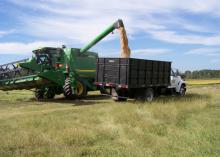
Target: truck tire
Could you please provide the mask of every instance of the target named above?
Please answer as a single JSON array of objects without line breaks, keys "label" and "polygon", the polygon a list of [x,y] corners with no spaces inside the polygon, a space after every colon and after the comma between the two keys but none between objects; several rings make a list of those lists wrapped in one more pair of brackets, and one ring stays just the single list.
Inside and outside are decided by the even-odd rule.
[{"label": "truck tire", "polygon": [[53,99],[55,96],[55,90],[52,88],[46,88],[44,95],[46,99]]},{"label": "truck tire", "polygon": [[65,83],[63,87],[63,89],[64,95],[66,99],[73,99],[74,97],[72,90],[71,81],[69,78],[66,78]]},{"label": "truck tire", "polygon": [[184,85],[183,84],[180,88],[180,90],[178,94],[180,96],[185,96],[186,90]]},{"label": "truck tire", "polygon": [[147,90],[146,88],[145,95],[145,99],[144,100],[148,102],[152,102],[154,97],[154,90],[152,88],[148,88]]},{"label": "truck tire", "polygon": [[44,91],[45,93],[44,89],[36,88],[34,92],[35,96],[36,99],[39,100],[43,99],[44,97]]},{"label": "truck tire", "polygon": [[87,89],[86,86],[84,82],[80,80],[77,80],[75,91],[74,93],[77,98],[82,99],[80,98],[85,98],[86,97],[88,92],[87,93]]}]

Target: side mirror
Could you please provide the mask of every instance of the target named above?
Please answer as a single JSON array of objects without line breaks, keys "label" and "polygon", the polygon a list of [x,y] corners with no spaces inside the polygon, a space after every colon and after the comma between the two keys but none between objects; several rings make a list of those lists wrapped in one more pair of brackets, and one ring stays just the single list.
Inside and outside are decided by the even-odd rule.
[{"label": "side mirror", "polygon": [[186,77],[184,74],[181,74],[180,76],[184,81]]}]

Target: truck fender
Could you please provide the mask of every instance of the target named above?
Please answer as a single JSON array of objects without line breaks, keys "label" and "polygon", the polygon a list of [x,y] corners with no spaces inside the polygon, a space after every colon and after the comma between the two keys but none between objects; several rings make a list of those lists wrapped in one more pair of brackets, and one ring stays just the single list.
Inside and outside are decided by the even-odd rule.
[{"label": "truck fender", "polygon": [[182,86],[186,86],[186,83],[183,81],[179,81],[177,86],[176,87],[176,92],[179,92]]}]

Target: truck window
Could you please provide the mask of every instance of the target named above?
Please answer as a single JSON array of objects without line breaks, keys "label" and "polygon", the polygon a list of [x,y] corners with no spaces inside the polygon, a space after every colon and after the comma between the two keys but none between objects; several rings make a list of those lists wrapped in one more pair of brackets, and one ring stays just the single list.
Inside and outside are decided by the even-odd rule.
[{"label": "truck window", "polygon": [[176,76],[175,72],[174,72],[172,68],[171,72],[171,76]]}]

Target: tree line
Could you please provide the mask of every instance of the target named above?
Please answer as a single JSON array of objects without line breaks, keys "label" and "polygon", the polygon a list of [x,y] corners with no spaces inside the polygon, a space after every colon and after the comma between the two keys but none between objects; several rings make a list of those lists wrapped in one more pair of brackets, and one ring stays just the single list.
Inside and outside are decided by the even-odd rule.
[{"label": "tree line", "polygon": [[182,73],[185,77],[187,79],[207,79],[216,78],[220,78],[220,70],[203,70],[189,71],[190,70],[186,71],[183,73]]}]

